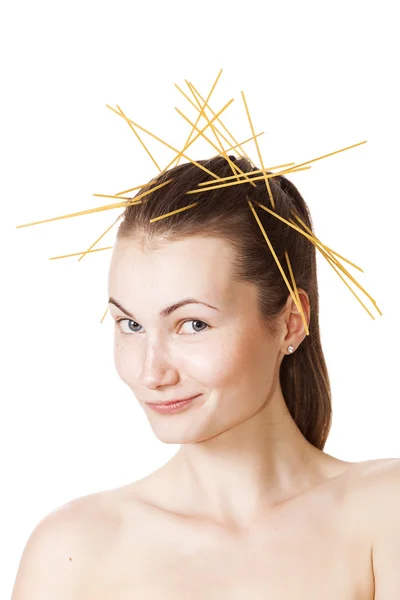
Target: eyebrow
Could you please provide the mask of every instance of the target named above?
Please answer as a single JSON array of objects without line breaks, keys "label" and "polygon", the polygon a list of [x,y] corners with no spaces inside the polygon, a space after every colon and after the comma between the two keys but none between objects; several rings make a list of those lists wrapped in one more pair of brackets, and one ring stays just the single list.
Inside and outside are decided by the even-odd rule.
[{"label": "eyebrow", "polygon": [[[167,317],[173,312],[179,308],[187,304],[202,304],[208,307],[219,311],[218,308],[205,302],[198,300],[194,298],[187,298],[179,301],[171,305],[164,308],[159,313],[160,317]],[[134,320],[136,318],[128,311],[118,302],[114,298],[110,297],[109,299],[109,303],[113,304],[123,312]]]}]

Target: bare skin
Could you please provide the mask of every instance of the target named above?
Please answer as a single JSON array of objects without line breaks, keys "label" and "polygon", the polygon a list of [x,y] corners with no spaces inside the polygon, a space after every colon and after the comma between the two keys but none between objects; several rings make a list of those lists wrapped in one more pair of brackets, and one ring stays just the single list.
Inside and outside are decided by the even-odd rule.
[{"label": "bare skin", "polygon": [[88,497],[88,507],[99,515],[99,535],[91,568],[87,571],[89,580],[85,589],[86,598],[100,600],[129,600],[134,597],[146,600],[181,600],[185,599],[236,600],[273,598],[277,600],[310,600],[317,599],[374,600],[374,577],[371,563],[372,529],[368,520],[365,502],[375,485],[374,476],[386,459],[356,463],[340,461],[321,452],[320,466],[324,465],[320,481],[293,497],[283,499],[271,506],[249,526],[240,530],[216,522],[200,512],[197,505],[185,502],[186,485],[178,488],[173,459],[158,471],[132,484]]},{"label": "bare skin", "polygon": [[[115,364],[120,377],[129,386],[143,408],[157,438],[165,442],[182,444],[177,454],[167,464],[144,479],[101,495],[105,509],[116,517],[108,539],[100,579],[97,567],[92,580],[94,597],[126,600],[137,592],[141,598],[208,598],[213,599],[310,598],[372,599],[373,584],[370,529],[359,523],[359,505],[353,501],[362,472],[370,463],[351,463],[336,459],[308,443],[288,412],[279,382],[279,367],[291,344],[296,350],[306,336],[302,319],[290,295],[280,321],[279,334],[274,337],[263,328],[258,313],[255,287],[230,280],[231,248],[221,240],[197,237],[166,244],[150,251],[136,242],[119,242],[114,250],[109,277],[109,293],[125,310],[109,304],[113,319],[125,318],[115,331]],[[185,412],[164,415],[152,411],[145,402],[163,402],[195,395],[201,394]],[[199,304],[188,304],[162,319],[158,312],[164,307],[189,296],[216,306],[218,311]],[[299,289],[303,308],[309,323],[310,308],[307,294]],[[192,320],[208,324],[208,328],[195,332]]]},{"label": "bare skin", "polygon": [[[75,500],[43,525],[51,540],[45,543],[42,557],[43,571],[52,564],[54,589],[63,597],[90,600],[188,600],[315,600],[374,600],[374,575],[371,558],[377,518],[397,498],[399,465],[385,481],[386,493],[378,495],[387,459],[355,463],[339,460],[314,447],[304,438],[286,407],[279,380],[279,368],[291,344],[296,351],[306,336],[303,321],[290,295],[278,323],[278,333],[274,336],[263,327],[258,311],[255,286],[230,280],[231,248],[221,240],[195,237],[149,249],[137,242],[117,242],[110,265],[109,294],[125,309],[109,304],[113,319],[124,319],[115,329],[115,365],[120,378],[129,386],[146,415],[156,437],[165,443],[181,444],[177,454],[161,468],[136,482]],[[171,414],[158,414],[145,402],[163,402],[199,395],[186,410]],[[30,598],[31,577],[25,559],[15,594],[15,600]],[[161,318],[159,310],[190,296],[214,306],[190,303]],[[306,292],[298,290],[308,323],[311,310]],[[381,565],[390,564],[382,551],[378,557]],[[378,545],[386,548],[386,532]]]}]

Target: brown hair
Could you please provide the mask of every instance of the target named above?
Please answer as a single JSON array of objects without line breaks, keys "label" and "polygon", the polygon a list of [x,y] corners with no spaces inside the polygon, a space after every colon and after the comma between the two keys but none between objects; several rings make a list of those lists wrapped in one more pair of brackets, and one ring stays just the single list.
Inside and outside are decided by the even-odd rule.
[{"label": "brown hair", "polygon": [[[193,163],[184,163],[161,173],[136,195],[172,178],[170,183],[142,198],[142,203],[126,207],[117,234],[117,239],[141,239],[151,248],[164,241],[183,239],[196,234],[222,238],[233,246],[235,253],[232,276],[235,280],[253,283],[257,288],[261,317],[270,330],[274,333],[274,321],[284,308],[289,291],[250,208],[247,199],[263,204],[272,209],[264,180],[257,181],[255,187],[248,183],[187,195],[188,191],[197,188],[199,183],[211,180],[209,175]],[[289,226],[252,203],[289,281],[290,275],[285,258],[285,251],[288,252],[297,287],[306,291],[310,301],[310,314],[309,333],[294,353],[283,357],[280,369],[280,381],[283,395],[291,416],[306,439],[317,448],[323,449],[330,430],[332,413],[330,383],[321,344],[319,328],[319,308],[315,248],[309,240]],[[283,176],[277,176],[269,179],[276,212],[289,221],[294,210],[312,231],[312,223],[307,205],[294,184]],[[224,157],[218,156],[198,162],[221,178],[232,175],[232,170]],[[248,172],[257,168],[247,159],[230,157],[242,171]],[[150,219],[189,205],[198,201],[197,206],[151,223]]]}]

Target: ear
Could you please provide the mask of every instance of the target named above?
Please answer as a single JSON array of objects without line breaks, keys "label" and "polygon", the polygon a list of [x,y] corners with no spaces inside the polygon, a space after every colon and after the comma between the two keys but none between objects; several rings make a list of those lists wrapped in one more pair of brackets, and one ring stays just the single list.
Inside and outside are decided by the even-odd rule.
[{"label": "ear", "polygon": [[[292,345],[295,351],[307,335],[302,316],[297,307],[291,295],[289,293],[284,314],[285,324],[285,334],[282,341],[283,345],[282,351],[286,354],[288,346]],[[309,327],[310,317],[310,304],[308,294],[303,289],[299,288],[298,291],[301,304],[303,309],[303,313],[308,327]]]}]

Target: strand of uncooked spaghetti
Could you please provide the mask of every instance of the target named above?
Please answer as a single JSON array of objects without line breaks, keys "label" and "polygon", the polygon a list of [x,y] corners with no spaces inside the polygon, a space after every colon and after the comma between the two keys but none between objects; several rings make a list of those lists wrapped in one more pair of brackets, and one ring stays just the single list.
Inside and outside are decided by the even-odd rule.
[{"label": "strand of uncooked spaghetti", "polygon": [[268,178],[266,175],[262,155],[258,143],[257,139],[255,136],[255,132],[250,114],[244,93],[243,91],[241,92],[246,112],[256,147],[262,170],[264,171],[264,177],[266,185],[272,208],[275,209],[275,204],[272,193],[269,183]]},{"label": "strand of uncooked spaghetti", "polygon": [[[181,151],[178,150],[174,147],[146,129],[120,113],[107,104],[106,105],[107,107],[121,117],[128,121],[133,123],[137,127],[158,141],[174,151],[176,155],[170,163],[164,168],[162,172],[164,172],[181,156],[185,158],[192,163],[195,164],[210,174],[216,179],[219,177],[213,173],[194,161],[189,157],[185,153],[188,147],[193,144],[196,140],[209,125],[207,124],[193,139],[189,141]],[[218,116],[227,109],[234,100],[235,99],[231,99],[217,114]],[[217,117],[214,117],[213,121]]]},{"label": "strand of uncooked spaghetti", "polygon": [[[92,195],[98,197],[119,198],[123,198],[122,195],[136,190],[141,189],[151,184],[151,182],[146,182],[146,183],[124,190],[115,194],[105,194],[95,193]],[[204,182],[199,183],[199,186],[207,185],[209,183],[213,181],[223,181],[228,179],[235,178],[235,176],[230,176],[226,178],[220,178],[214,174],[217,179],[211,179]],[[271,170],[288,166],[294,165],[296,163],[286,163],[275,166],[267,168],[267,170]],[[261,169],[256,171],[247,172],[247,175],[262,173]],[[242,145],[251,141],[254,141],[252,137],[245,140],[240,143]],[[264,134],[264,132],[260,132],[256,137],[258,137]],[[226,150],[229,151],[235,147],[231,147]],[[129,200],[132,198],[128,197],[127,200]],[[192,164],[196,164],[195,162]]]},{"label": "strand of uncooked spaghetti", "polygon": [[189,209],[199,204],[196,202],[192,204],[175,210],[168,213],[166,213],[157,217],[150,219],[149,222],[154,222],[168,217],[172,215]]},{"label": "strand of uncooked spaghetti", "polygon": [[100,321],[100,324],[103,323],[104,320],[106,316],[108,311],[109,311],[109,307],[108,305]]},{"label": "strand of uncooked spaghetti", "polygon": [[[139,135],[131,122],[128,122],[128,124],[135,135],[155,165],[158,170],[161,171],[161,169],[152,155],[147,147],[144,142]],[[118,110],[125,116],[126,116],[123,112],[119,105],[117,105]]]},{"label": "strand of uncooked spaghetti", "polygon": [[19,228],[39,224],[72,217],[99,212],[116,208],[124,208],[127,206],[138,203],[141,198],[166,185],[170,183],[173,180],[171,179],[166,181],[151,189],[144,192],[138,196],[128,202],[113,203],[113,204],[93,208],[81,211],[47,219],[39,221],[16,226]]},{"label": "strand of uncooked spaghetti", "polygon": [[[346,269],[335,258],[330,256],[330,260],[338,266],[355,285],[361,289],[366,296],[367,296],[374,305],[379,313],[382,314],[376,303],[375,299],[373,299],[371,295],[367,293],[364,289]],[[308,227],[294,211],[292,212],[298,220],[306,229],[310,231]],[[325,249],[322,250],[324,256],[330,253],[326,253]],[[317,238],[314,239],[318,241]]]},{"label": "strand of uncooked spaghetti", "polygon": [[[221,136],[228,145],[228,148],[230,144],[231,144],[223,134],[221,135],[217,130],[215,122],[211,127],[218,144],[221,146],[222,154],[227,161],[232,170],[233,175],[240,171],[240,170],[236,164],[230,160],[219,136]],[[193,97],[199,106],[201,106],[199,93],[196,88],[192,83],[185,79],[185,82],[189,89]],[[202,114],[204,119],[209,123],[209,118],[206,112],[206,108],[210,108],[208,102],[202,109]]]},{"label": "strand of uncooked spaghetti", "polygon": [[[298,290],[294,276],[292,267],[289,258],[288,252],[286,251],[285,250],[285,255],[289,271],[291,278],[294,291],[295,294],[299,305],[302,306]],[[309,335],[309,330],[307,322],[304,314],[304,310],[300,314],[302,318],[306,333],[306,335]]]},{"label": "strand of uncooked spaghetti", "polygon": [[[246,173],[248,176],[267,172],[276,169],[286,167],[293,166],[296,164],[293,162],[289,163],[286,163],[269,167],[267,167],[264,171],[263,169],[259,169],[251,171],[247,171]],[[197,185],[202,186],[206,186],[206,185],[214,183],[214,181],[212,180],[208,180],[206,181],[201,182]],[[230,180],[235,179],[235,176],[226,176],[228,177],[220,178],[220,182],[222,182]],[[253,138],[248,138],[250,139],[245,141],[248,141],[253,140]]]},{"label": "strand of uncooked spaghetti", "polygon": [[[267,234],[253,206],[252,202],[248,199],[248,203],[258,224],[272,254],[291,295],[300,314],[304,312],[301,303],[299,303],[292,289],[284,271],[278,257],[275,252]],[[305,320],[304,314],[303,316],[304,320]]]},{"label": "strand of uncooked spaghetti", "polygon": [[[377,305],[376,302],[370,295],[341,264],[340,262],[327,252],[321,244],[316,243],[312,240],[311,240],[327,261],[330,266],[339,274],[341,278],[354,295],[359,301],[362,306],[366,308],[355,292],[352,289],[344,279],[338,272],[336,268],[337,266],[367,297],[368,297],[373,304],[377,311],[382,315],[381,311]],[[370,312],[366,309],[368,313],[372,316]]]},{"label": "strand of uncooked spaghetti", "polygon": [[[216,80],[215,80],[207,97],[207,101],[210,99],[213,92],[222,73],[222,69],[221,69],[218,74]],[[184,148],[186,148],[191,139],[193,134],[195,130],[193,127],[184,145]],[[201,117],[201,114],[199,114],[195,124],[197,125],[198,124]],[[176,162],[176,167],[179,163],[181,158],[181,156],[179,156]]]},{"label": "strand of uncooked spaghetti", "polygon": [[306,161],[296,166],[301,166],[303,165],[312,163],[325,158],[348,150],[356,147],[363,144],[367,143],[367,141],[364,141],[357,143],[327,154],[323,155],[311,160]]},{"label": "strand of uncooked spaghetti", "polygon": [[221,140],[215,128],[215,124],[211,124],[205,111],[204,107],[202,107],[200,102],[191,83],[186,80],[185,81],[188,87],[199,106],[200,113],[203,117],[210,125],[212,131],[217,141],[217,143],[220,147],[220,151],[219,151],[228,163],[231,169],[234,176],[238,179],[238,173],[242,171],[230,158],[225,150]]},{"label": "strand of uncooked spaghetti", "polygon": [[82,254],[78,260],[78,262],[82,260],[93,248],[112,228],[119,220],[122,216],[122,214],[120,214],[108,228],[98,237],[94,243],[92,243],[90,247]]},{"label": "strand of uncooked spaghetti", "polygon": [[[235,163],[233,162],[227,154],[215,128],[215,125],[210,122],[206,113],[204,109],[201,105],[195,93],[193,88],[189,82],[186,79],[185,81],[189,89],[196,101],[199,105],[199,111],[201,115],[207,123],[209,123],[212,132],[218,144],[220,149],[215,145],[212,146],[217,149],[218,153],[222,155],[228,163],[231,169],[233,175],[235,175],[237,179],[239,170]],[[209,141],[208,137],[203,135],[203,137]]]},{"label": "strand of uncooked spaghetti", "polygon": [[[176,83],[175,86],[178,90],[186,99],[197,111],[199,110],[195,103],[192,100]],[[214,125],[215,130],[222,136],[226,143],[231,144],[231,143],[217,127],[218,126]],[[232,150],[236,147],[240,145],[236,143],[236,146],[229,146],[228,151]],[[250,137],[248,141],[253,140]],[[196,121],[196,127],[198,123],[198,121]],[[240,156],[240,152],[237,152],[239,155]],[[246,142],[242,142],[242,144],[244,143]]]},{"label": "strand of uncooked spaghetti", "polygon": [[[249,182],[245,179],[241,180],[214,185],[210,187],[199,188],[186,192],[186,194],[192,194],[199,193],[216,189],[228,187],[236,185],[240,185]],[[272,178],[284,174],[306,170],[312,167],[307,166],[305,167],[286,169],[282,171],[257,177],[253,177],[249,180],[252,182],[265,179],[265,176],[268,178]]]},{"label": "strand of uncooked spaghetti", "polygon": [[[177,154],[173,160],[162,170],[160,174],[165,173],[171,165],[176,159],[176,157],[181,155],[193,164],[194,164],[199,168],[210,175],[215,179],[219,180],[219,177],[214,173],[199,163],[198,163],[192,159],[184,153],[186,148],[196,140],[193,140],[186,145],[183,150],[180,151],[169,144],[154,134],[152,134],[146,130],[145,131],[154,137],[158,141],[159,141],[168,147],[174,150]],[[128,121],[132,121],[126,117],[113,109],[111,109],[115,112],[127,120]]]},{"label": "strand of uncooked spaghetti", "polygon": [[[344,274],[352,280],[368,297],[373,304],[375,301],[362,287],[349,272],[340,262],[340,261],[331,255],[334,254],[343,259],[343,257],[338,253],[333,251],[321,242],[299,216],[292,209],[292,212],[305,229],[308,231],[313,242],[316,246],[320,246],[328,255],[330,255],[332,261],[342,270]],[[364,271],[346,259],[344,260],[362,272]],[[304,235],[307,237],[309,236],[303,231]],[[291,220],[294,225],[295,221]]]},{"label": "strand of uncooked spaghetti", "polygon": [[[224,124],[221,119],[218,118],[217,120],[228,135],[240,149],[244,156],[251,162],[252,162],[246,153],[241,146],[243,143],[241,144],[240,145],[232,134],[227,128]],[[207,102],[207,106],[211,114],[215,116],[215,113],[208,103]],[[199,97],[202,102],[204,100],[202,96],[198,90],[196,90],[197,93]],[[249,138],[252,139],[254,138]]]},{"label": "strand of uncooked spaghetti", "polygon": [[[94,193],[93,196],[101,197],[116,198],[121,198],[123,193],[124,194],[129,193],[129,192],[144,188],[145,187],[149,185],[149,182],[146,182],[146,184],[143,184],[123,191],[116,194],[111,195],[105,194]],[[128,198],[126,199],[130,199],[132,198]]]},{"label": "strand of uncooked spaghetti", "polygon": [[[301,167],[325,158],[348,150],[368,142],[364,141],[352,145],[318,157],[298,164],[292,163],[297,167]],[[210,187],[205,189],[214,189],[215,186],[213,181],[209,181]],[[280,172],[270,175],[265,175],[268,177],[279,175],[285,172]],[[220,185],[219,181],[215,183],[219,185],[216,187],[224,187]],[[207,182],[204,182],[198,185],[206,185]],[[194,190],[189,193],[196,193],[197,190]],[[266,172],[262,168],[259,172]],[[256,180],[256,177],[251,179]],[[263,177],[259,178],[263,180]],[[236,184],[236,182],[233,183]]]},{"label": "strand of uncooked spaghetti", "polygon": [[309,235],[297,225],[293,222],[290,222],[274,211],[273,211],[264,205],[254,200],[255,204],[256,204],[272,215],[297,231],[311,241],[318,242],[327,252],[332,253],[336,255],[349,264],[360,271],[360,272],[364,272],[363,269],[358,266],[338,253],[322,243],[315,235],[312,231]]},{"label": "strand of uncooked spaghetti", "polygon": [[[251,137],[235,145],[231,146],[228,149],[227,147],[227,151],[230,151],[242,146],[243,145],[253,140],[253,137]],[[261,137],[259,136],[264,135],[264,132],[260,132],[260,133],[255,136],[257,137]],[[239,156],[241,156],[238,151]]]},{"label": "strand of uncooked spaghetti", "polygon": [[[119,215],[115,221],[100,235],[94,243],[93,242],[83,255],[78,259],[78,262],[82,260],[93,248],[112,228],[118,221],[123,215]],[[160,173],[161,169],[152,155],[144,142],[137,132],[132,123],[128,122],[128,124],[135,135],[157,168]],[[121,114],[125,115],[118,104],[117,107]]]},{"label": "strand of uncooked spaghetti", "polygon": [[[58,259],[71,257],[76,256],[78,256],[84,253],[85,252],[76,252],[78,253],[73,253],[66,255],[57,256],[53,257],[50,257],[49,260],[54,260]],[[93,249],[88,252],[91,253],[92,253],[100,251],[112,249],[114,247],[112,246],[107,246],[109,247],[105,247]]]},{"label": "strand of uncooked spaghetti", "polygon": [[[331,258],[322,248],[318,247],[318,248],[323,255],[331,266],[339,276],[351,292],[356,298],[373,320],[375,320],[375,318],[362,301],[348,283],[337,269],[331,260]],[[374,304],[380,314],[382,315],[381,311],[378,308],[376,304]]]},{"label": "strand of uncooked spaghetti", "polygon": [[[231,167],[233,173],[235,169],[238,170],[243,177],[246,177],[247,181],[251,183],[255,188],[256,184],[252,183],[251,181],[241,169],[235,165],[227,155],[222,147],[222,150],[224,157],[227,161]],[[202,135],[206,140],[219,154],[220,150],[210,139],[206,134],[202,133]],[[176,108],[177,112],[191,125],[194,127],[192,123],[180,110]],[[211,123],[208,119],[204,112],[204,117],[212,127]],[[199,131],[197,127],[195,128]]]}]

